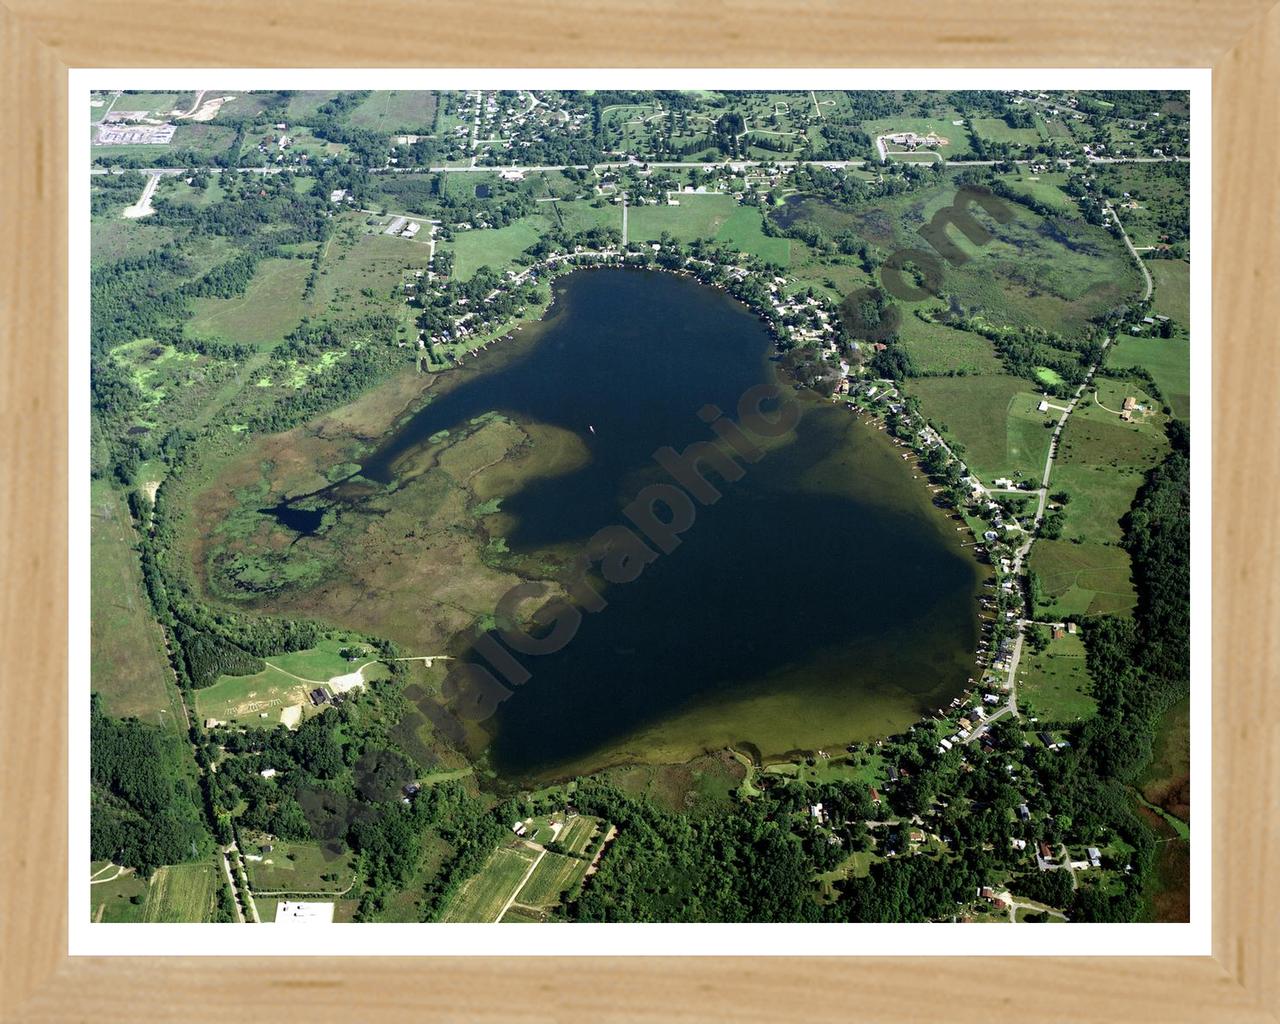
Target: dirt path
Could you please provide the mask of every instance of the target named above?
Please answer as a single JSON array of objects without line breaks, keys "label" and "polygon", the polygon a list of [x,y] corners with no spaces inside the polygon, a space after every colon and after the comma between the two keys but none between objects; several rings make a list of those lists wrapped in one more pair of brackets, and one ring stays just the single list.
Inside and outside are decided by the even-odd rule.
[{"label": "dirt path", "polygon": [[200,90],[195,93],[194,99],[190,109],[183,113],[175,113],[173,116],[181,118],[190,118],[197,112],[205,95],[208,90]]},{"label": "dirt path", "polygon": [[124,209],[122,216],[127,219],[138,219],[152,214],[154,210],[151,204],[151,200],[158,186],[161,176],[160,174],[151,174],[139,198],[136,203]]},{"label": "dirt path", "polygon": [[546,854],[546,848],[538,847],[538,855],[513,891],[512,894],[494,918],[494,922],[499,922],[513,903],[516,901],[516,897],[523,888],[541,860]]}]

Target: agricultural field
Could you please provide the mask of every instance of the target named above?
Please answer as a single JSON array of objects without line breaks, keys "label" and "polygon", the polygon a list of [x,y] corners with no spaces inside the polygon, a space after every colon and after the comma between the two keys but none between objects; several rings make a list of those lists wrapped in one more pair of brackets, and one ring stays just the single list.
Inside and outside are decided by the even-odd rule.
[{"label": "agricultural field", "polygon": [[469,879],[454,896],[441,918],[445,922],[492,922],[500,919],[504,908],[523,884],[538,856],[538,852],[522,844],[501,846],[492,853],[478,874]]},{"label": "agricultural field", "polygon": [[579,815],[568,819],[557,840],[558,844],[569,854],[579,854],[586,853],[603,823],[599,819],[583,815]]},{"label": "agricultural field", "polygon": [[91,670],[94,690],[101,695],[105,711],[117,717],[135,716],[143,721],[183,731],[186,724],[160,626],[155,621],[143,587],[136,548],[137,538],[123,494],[102,479],[91,484],[92,527],[91,532]]},{"label": "agricultural field", "polygon": [[1019,666],[1018,679],[1019,704],[1024,714],[1038,718],[1043,722],[1073,722],[1091,717],[1098,709],[1091,692],[1091,681],[1087,671],[1085,646],[1081,635],[1068,633],[1059,638],[1050,640],[1048,646],[1038,653],[1026,649]]},{"label": "agricultural field", "polygon": [[[1121,520],[1126,515],[1147,471],[1154,467],[1168,450],[1163,428],[1167,419],[1159,412],[1160,406],[1132,383],[1099,376],[1091,400],[1082,399],[1062,433],[1052,479],[1052,490],[1068,492],[1063,539],[1115,545],[1122,539]],[[1123,422],[1118,413],[1126,397],[1136,397],[1137,405],[1132,423]]]},{"label": "agricultural field", "polygon": [[949,441],[957,441],[964,446],[964,458],[974,473],[987,484],[1000,477],[1039,481],[1048,454],[1051,432],[1045,425],[1057,413],[1036,411],[1042,397],[1027,390],[1028,384],[1023,379],[1003,374],[985,376],[914,378],[905,383],[905,390],[920,399],[922,414],[938,427]]},{"label": "agricultural field", "polygon": [[581,882],[589,865],[586,859],[547,852],[516,895],[516,903],[527,907],[550,908],[560,904],[564,895],[570,892]]},{"label": "agricultural field", "polygon": [[157,869],[151,880],[145,910],[145,921],[194,922],[211,920],[219,879],[216,867],[211,861],[166,866]]}]

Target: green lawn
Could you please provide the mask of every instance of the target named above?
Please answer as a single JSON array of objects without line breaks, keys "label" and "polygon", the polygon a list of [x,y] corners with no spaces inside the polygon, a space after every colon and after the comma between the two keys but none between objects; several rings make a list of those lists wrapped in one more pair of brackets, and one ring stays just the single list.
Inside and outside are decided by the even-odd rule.
[{"label": "green lawn", "polygon": [[104,710],[116,717],[136,716],[143,721],[185,730],[185,720],[159,625],[154,620],[142,583],[136,545],[137,539],[123,494],[103,479],[91,484],[91,558],[90,562],[91,636],[91,688],[102,696]]},{"label": "green lawn", "polygon": [[503,907],[519,887],[537,856],[536,852],[522,845],[500,847],[492,853],[478,874],[469,879],[454,896],[440,919],[446,922],[491,922],[497,920]]},{"label": "green lawn", "polygon": [[1090,692],[1091,682],[1086,669],[1085,646],[1080,635],[1067,634],[1058,639],[1051,640],[1045,650],[1037,654],[1027,650],[1019,666],[1018,680],[1020,705],[1024,713],[1044,721],[1069,722],[1090,717],[1096,713],[1097,705]]}]

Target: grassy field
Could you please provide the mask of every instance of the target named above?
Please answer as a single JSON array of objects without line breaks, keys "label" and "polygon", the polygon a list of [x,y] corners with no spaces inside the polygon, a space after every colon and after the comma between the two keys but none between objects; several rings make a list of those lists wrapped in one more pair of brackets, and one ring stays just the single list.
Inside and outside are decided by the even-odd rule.
[{"label": "grassy field", "polygon": [[547,852],[516,896],[516,902],[531,907],[552,907],[559,904],[563,895],[574,888],[584,876],[589,864],[588,860]]},{"label": "grassy field", "polygon": [[469,280],[482,265],[497,271],[503,270],[531,245],[538,241],[542,233],[540,217],[530,215],[503,228],[457,231],[452,242],[442,243],[441,248],[451,250],[455,257],[453,276],[459,280]]},{"label": "grassy field", "polygon": [[231,298],[195,298],[190,303],[194,316],[185,326],[185,334],[198,339],[220,339],[232,342],[253,344],[263,348],[274,346],[297,327],[303,317],[314,311],[314,303],[303,301],[302,294],[306,280],[311,270],[311,261],[306,259],[268,259],[259,265],[245,293]]},{"label": "grassy field", "polygon": [[762,229],[762,216],[755,208],[739,206],[726,220],[715,237],[716,241],[736,250],[746,252],[785,268],[790,265],[792,240],[785,238],[765,235]]},{"label": "grassy field", "polygon": [[925,321],[916,316],[903,316],[899,333],[899,344],[908,354],[916,371],[925,374],[944,374],[954,371],[964,371],[969,374],[995,375],[1002,373],[1002,364],[994,352],[992,343],[980,335],[939,324]]},{"label": "grassy field", "polygon": [[998,143],[1010,143],[1021,146],[1034,146],[1042,140],[1041,121],[1036,116],[1036,126],[1028,128],[1011,128],[1003,118],[974,118],[971,122],[972,128],[982,140]]},{"label": "grassy field", "polygon": [[1000,477],[1040,479],[1047,454],[1051,433],[1044,425],[1053,413],[1037,413],[1040,396],[1028,391],[1026,380],[1008,375],[999,374],[986,376],[920,378],[907,381],[906,390],[919,398],[924,415],[941,428],[949,440],[959,441],[964,447],[964,459],[981,480],[988,482]]},{"label": "grassy field", "polygon": [[245,859],[245,865],[252,889],[256,892],[273,893],[342,893],[350,887],[355,873],[355,855],[348,849],[337,855],[318,843],[300,843],[275,841],[270,852],[263,851],[257,844],[245,843],[245,853],[263,856],[262,862]]},{"label": "grassy field", "polygon": [[117,866],[106,866],[104,862],[94,862],[90,868],[100,880],[90,885],[90,911],[92,920],[109,923],[134,923],[146,920],[146,903],[149,891],[148,882],[133,871],[115,877]]},{"label": "grassy field", "polygon": [[142,918],[145,922],[196,923],[211,920],[219,880],[215,863],[208,861],[160,867],[153,875],[148,888]]},{"label": "grassy field", "polygon": [[1090,692],[1090,681],[1086,668],[1084,643],[1079,635],[1067,634],[1051,641],[1041,653],[1026,652],[1019,666],[1019,702],[1025,714],[1048,721],[1069,722],[1090,717],[1096,713],[1097,705]]},{"label": "grassy field", "polygon": [[154,621],[142,584],[137,554],[134,549],[137,540],[123,495],[105,481],[99,480],[91,484],[91,687],[102,696],[104,710],[117,717],[134,716],[144,721],[184,730],[185,720],[159,625]]},{"label": "grassy field", "polygon": [[363,101],[349,112],[344,119],[351,126],[389,133],[427,134],[431,132],[434,124],[437,98],[435,93],[430,91],[374,91]]},{"label": "grassy field", "polygon": [[[248,676],[221,676],[213,685],[197,690],[195,696],[195,711],[201,719],[212,718],[222,721],[261,725],[279,723],[281,711],[291,706],[302,704],[305,714],[311,710],[308,694],[316,685],[336,676],[348,674],[371,659],[372,655],[348,663],[337,651],[351,642],[343,639],[322,640],[316,648],[269,657],[264,671]],[[386,667],[375,663],[364,669],[364,679],[369,680],[386,677]]]},{"label": "grassy field", "polygon": [[1024,169],[1019,176],[1004,178],[1005,183],[1014,191],[1028,196],[1064,214],[1075,216],[1079,211],[1074,199],[1061,189],[1067,178],[1066,174],[1046,172],[1040,175],[1032,175]]},{"label": "grassy field", "polygon": [[1152,305],[1155,312],[1168,316],[1186,331],[1190,324],[1190,264],[1185,261],[1161,259],[1144,261],[1152,276],[1154,287]]},{"label": "grassy field", "polygon": [[287,675],[269,665],[267,669],[254,675],[241,677],[222,676],[212,685],[195,691],[194,711],[198,718],[262,726],[273,725],[281,721],[281,712],[292,706],[301,705],[306,709],[310,707],[307,695],[312,686]]},{"label": "grassy field", "polygon": [[1186,338],[1123,337],[1117,341],[1114,353],[1107,362],[1118,367],[1136,365],[1144,367],[1152,374],[1174,416],[1189,421],[1191,417],[1190,384],[1190,341]]},{"label": "grassy field", "polygon": [[702,194],[676,194],[679,205],[655,205],[633,206],[629,208],[629,239],[636,241],[657,241],[664,231],[681,242],[714,238],[739,207],[733,196],[712,193]]},{"label": "grassy field", "polygon": [[1034,542],[1028,566],[1039,578],[1046,601],[1035,610],[1039,618],[1071,615],[1122,614],[1130,612],[1137,602],[1131,578],[1131,564],[1127,552],[1121,547],[1096,544],[1074,544],[1066,540],[1042,540]]},{"label": "grassy field", "polygon": [[1160,408],[1158,404],[1131,384],[1102,377],[1096,383],[1096,400],[1081,401],[1063,430],[1051,481],[1054,490],[1065,490],[1071,497],[1065,508],[1064,539],[1113,544],[1122,540],[1121,520],[1128,511],[1146,472],[1160,460],[1167,448],[1164,432],[1165,417],[1156,412],[1127,423],[1110,410],[1119,409],[1126,397],[1135,397],[1141,406]]},{"label": "grassy field", "polygon": [[503,908],[520,886],[538,854],[526,846],[502,846],[494,851],[479,873],[468,880],[456,894],[440,919],[446,922],[492,922],[498,919]]}]

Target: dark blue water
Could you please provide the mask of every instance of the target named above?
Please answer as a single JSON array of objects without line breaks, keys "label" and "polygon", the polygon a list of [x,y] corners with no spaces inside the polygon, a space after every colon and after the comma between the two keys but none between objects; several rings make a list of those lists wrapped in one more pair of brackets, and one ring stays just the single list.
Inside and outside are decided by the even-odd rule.
[{"label": "dark blue water", "polygon": [[[640,757],[740,741],[770,753],[900,728],[965,684],[977,631],[974,598],[977,572],[894,449],[879,435],[828,403],[790,392],[804,413],[793,433],[733,483],[710,477],[725,497],[713,506],[700,506],[679,547],[650,564],[635,582],[608,586],[604,611],[587,615],[570,643],[556,654],[518,657],[533,677],[512,691],[489,721],[491,763],[507,777],[528,777],[592,758]],[[712,436],[698,412],[710,403],[733,415],[744,391],[775,378],[769,335],[757,317],[721,292],[682,278],[655,272],[597,270],[575,273],[558,284],[553,314],[536,340],[521,342],[495,365],[436,398],[363,462],[363,476],[386,484],[395,479],[397,463],[440,431],[464,429],[476,417],[495,410],[521,423],[555,424],[581,437],[591,461],[566,475],[534,480],[503,500],[502,511],[514,518],[506,543],[516,554],[581,545],[601,527],[624,522],[621,510],[646,483],[671,480],[652,458],[659,446],[683,447]],[[464,660],[487,664],[464,640],[455,651]]]}]

